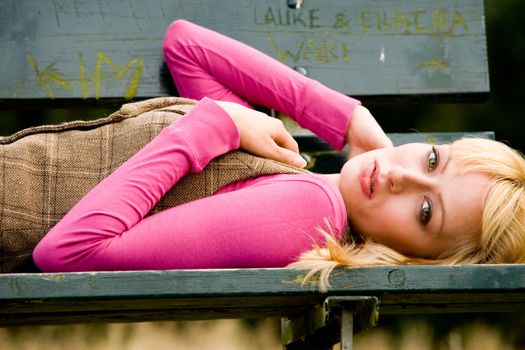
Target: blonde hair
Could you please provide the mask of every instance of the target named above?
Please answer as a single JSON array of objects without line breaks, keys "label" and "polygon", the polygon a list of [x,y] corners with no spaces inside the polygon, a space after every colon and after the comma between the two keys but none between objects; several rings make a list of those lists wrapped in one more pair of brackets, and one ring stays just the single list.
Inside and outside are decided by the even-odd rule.
[{"label": "blonde hair", "polygon": [[460,164],[460,174],[475,172],[488,175],[491,181],[483,210],[480,236],[466,237],[453,248],[433,259],[413,257],[409,257],[383,245],[369,241],[361,243],[352,242],[344,243],[337,240],[330,233],[323,231],[326,242],[324,247],[317,246],[312,250],[303,253],[297,261],[289,266],[295,268],[305,268],[310,270],[304,280],[309,280],[318,275],[321,289],[325,290],[329,285],[328,278],[332,270],[337,267],[422,264],[431,265],[477,264],[488,263],[525,263],[525,160],[521,154],[501,142],[491,140],[474,138],[466,138],[451,143],[452,158]]}]

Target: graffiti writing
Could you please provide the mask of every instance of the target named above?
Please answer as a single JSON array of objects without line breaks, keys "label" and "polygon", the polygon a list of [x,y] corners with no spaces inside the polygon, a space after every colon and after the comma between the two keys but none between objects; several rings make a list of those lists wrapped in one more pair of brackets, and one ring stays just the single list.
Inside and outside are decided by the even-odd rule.
[{"label": "graffiti writing", "polygon": [[[354,36],[362,37],[370,35],[443,35],[448,36],[463,35],[469,32],[469,24],[461,11],[442,8],[426,10],[356,11],[350,14],[343,11],[336,12],[318,8],[294,10],[270,6],[254,9],[254,21],[260,31],[265,32],[266,38],[276,58],[284,63],[312,62],[318,64],[323,64],[335,62],[348,62],[352,61],[351,50],[351,44]],[[381,57],[381,62],[385,62],[383,53]]]},{"label": "graffiti writing", "polygon": [[360,31],[365,34],[372,32],[390,34],[456,34],[468,32],[468,26],[466,21],[462,14],[457,11],[449,12],[443,9],[432,11],[433,12],[425,11],[395,12],[391,13],[378,11],[362,12],[360,15]]},{"label": "graffiti writing", "polygon": [[129,60],[125,65],[121,66],[117,65],[111,58],[102,52],[98,52],[93,72],[88,72],[83,54],[79,52],[79,74],[78,78],[69,76],[61,72],[57,67],[58,62],[54,61],[43,68],[40,68],[35,57],[31,55],[27,55],[27,59],[31,66],[36,76],[39,89],[46,93],[51,99],[56,96],[56,90],[65,90],[69,91],[73,90],[77,81],[84,99],[91,97],[98,99],[102,96],[102,90],[104,86],[109,86],[114,89],[114,83],[124,85],[122,92],[123,98],[130,99],[136,95],[140,81],[144,62],[144,58],[140,57]]},{"label": "graffiti writing", "polygon": [[272,34],[269,34],[267,38],[273,49],[278,60],[284,63],[290,61],[295,64],[302,60],[312,60],[318,63],[323,63],[336,62],[341,60],[348,63],[352,58],[350,54],[350,47],[348,43],[325,39],[319,41],[309,38],[301,41],[298,46],[294,49],[287,48],[285,49],[280,48]]},{"label": "graffiti writing", "polygon": [[451,35],[468,33],[469,29],[467,21],[462,13],[456,10],[452,11],[442,8],[430,11],[426,10],[384,11],[361,11],[350,15],[344,12],[326,13],[317,8],[312,9],[296,10],[277,8],[270,6],[262,10],[255,8],[254,13],[255,24],[270,28],[286,28],[292,30],[313,30],[317,35],[336,30],[358,34],[372,34],[376,33],[391,34],[444,34]]},{"label": "graffiti writing", "polygon": [[297,11],[295,10],[291,11],[288,9],[274,8],[270,6],[264,12],[261,18],[258,18],[257,9],[255,9],[255,15],[256,23],[260,24],[278,26],[299,26],[303,28],[312,29],[320,28],[320,26],[317,22],[319,18],[318,14],[321,9],[312,9],[305,11]]}]

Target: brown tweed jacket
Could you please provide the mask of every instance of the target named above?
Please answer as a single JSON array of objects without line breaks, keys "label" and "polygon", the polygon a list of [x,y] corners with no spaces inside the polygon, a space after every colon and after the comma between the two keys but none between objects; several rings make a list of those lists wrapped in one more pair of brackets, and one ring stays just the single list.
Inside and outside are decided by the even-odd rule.
[{"label": "brown tweed jacket", "polygon": [[[32,250],[43,236],[67,213],[70,208],[92,188],[157,135],[161,129],[173,122],[189,111],[194,104],[193,100],[171,97],[164,97],[125,105],[118,111],[108,117],[92,121],[77,121],[56,125],[41,126],[23,130],[11,136],[0,138],[0,179],[3,189],[0,193],[0,272],[27,272],[36,270],[31,258]],[[305,171],[239,151],[234,151],[215,159],[200,173],[187,175],[165,195],[152,211],[152,213],[180,204],[208,196],[228,183],[260,175],[279,173],[301,173]]]}]

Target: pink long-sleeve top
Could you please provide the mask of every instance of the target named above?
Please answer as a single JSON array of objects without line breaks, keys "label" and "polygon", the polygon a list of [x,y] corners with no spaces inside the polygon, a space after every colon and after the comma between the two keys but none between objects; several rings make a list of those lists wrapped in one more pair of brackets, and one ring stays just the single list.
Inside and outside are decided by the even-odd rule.
[{"label": "pink long-sleeve top", "polygon": [[251,267],[282,267],[296,260],[301,253],[324,241],[318,229],[331,232],[341,238],[347,222],[344,202],[335,184],[324,176],[313,174],[263,176],[234,183],[222,188],[212,196],[188,203],[148,216],[150,210],[170,188],[187,173],[200,171],[210,160],[239,146],[239,134],[229,115],[218,105],[204,96],[246,104],[264,104],[286,113],[339,148],[343,146],[349,118],[358,102],[305,77],[263,54],[241,43],[186,21],[175,21],[168,30],[164,43],[166,61],[181,95],[202,100],[179,121],[167,127],[151,142],[88,193],[40,242],[33,253],[34,262],[43,271],[125,270]]},{"label": "pink long-sleeve top", "polygon": [[226,112],[211,100],[204,99],[179,121],[167,127],[150,143],[89,192],[45,237],[37,246],[33,255],[35,263],[42,271],[65,271],[253,267],[275,267],[287,265],[316,242],[322,244],[317,228],[329,229],[327,221],[336,235],[340,236],[345,227],[346,215],[342,199],[335,185],[322,176],[313,174],[264,176],[232,184],[220,190],[213,196],[182,205],[145,217],[150,210],[171,187],[186,174],[202,170],[210,160],[239,146],[239,135],[236,127]]}]

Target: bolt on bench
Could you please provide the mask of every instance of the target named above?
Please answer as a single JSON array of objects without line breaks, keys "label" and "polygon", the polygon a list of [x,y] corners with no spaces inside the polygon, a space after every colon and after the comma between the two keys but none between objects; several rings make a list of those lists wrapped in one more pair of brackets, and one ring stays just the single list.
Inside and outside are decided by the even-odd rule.
[{"label": "bolt on bench", "polygon": [[[109,2],[83,2],[60,0],[5,0],[0,35],[0,109],[48,108],[66,106],[86,107],[117,106],[127,101],[176,94],[162,57],[161,41],[165,30],[174,19],[185,18],[238,39],[269,54],[302,73],[344,93],[361,99],[365,104],[434,101],[456,102],[482,100],[489,92],[482,0],[443,0],[357,1],[345,2],[333,0],[220,0],[195,2],[188,0],[117,0]],[[334,271],[330,279],[331,286],[327,292],[320,292],[316,283],[302,285],[304,271],[287,269],[251,269],[59,273],[24,273],[0,274],[0,326],[95,322],[120,322],[232,318],[283,317],[283,346],[288,349],[327,349],[340,340],[344,349],[351,349],[353,333],[375,325],[379,314],[514,311],[525,306],[525,267],[518,265],[487,265],[483,266],[422,266],[364,267]],[[312,171],[331,172],[340,167],[346,156],[333,150],[312,135],[292,128],[302,150],[310,156]],[[460,137],[463,133],[443,134],[390,134],[396,144],[415,141],[445,141]],[[491,132],[475,134],[482,137],[495,137]]]}]

